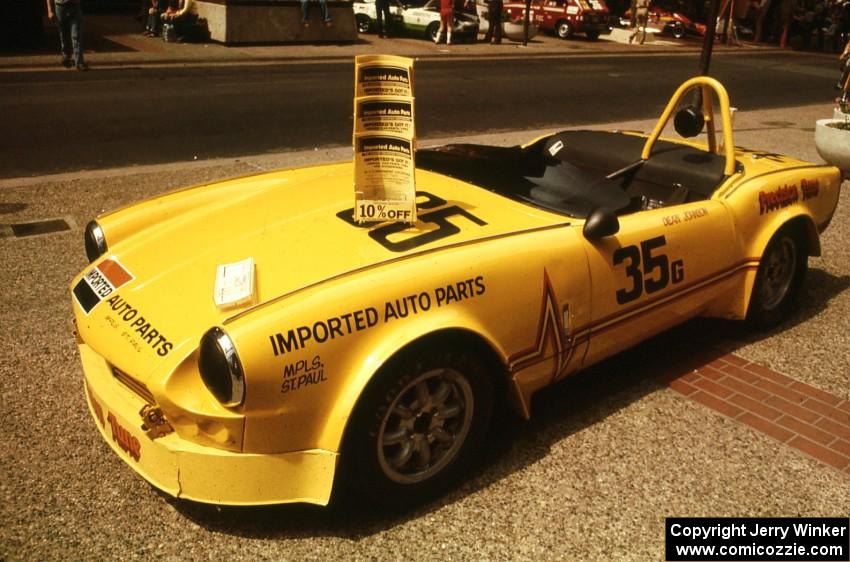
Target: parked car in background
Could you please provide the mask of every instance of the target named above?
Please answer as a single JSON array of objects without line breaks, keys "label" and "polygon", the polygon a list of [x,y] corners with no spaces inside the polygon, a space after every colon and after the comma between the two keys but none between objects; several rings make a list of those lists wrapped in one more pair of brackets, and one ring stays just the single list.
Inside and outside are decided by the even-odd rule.
[{"label": "parked car in background", "polygon": [[[692,35],[704,35],[705,31],[705,26],[696,24],[685,15],[679,12],[669,11],[658,6],[650,6],[647,21],[647,28],[655,30],[656,33],[668,34],[678,39],[682,38],[689,34]],[[631,10],[627,10],[620,19],[620,25],[628,28],[631,24]]]},{"label": "parked car in background", "polygon": [[[517,17],[507,17],[503,14],[502,22],[503,36],[513,41],[524,41],[524,11]],[[489,27],[489,4],[483,0],[476,0],[475,4],[476,12],[479,18],[479,33],[487,34]],[[538,25],[534,23],[532,18],[529,25],[528,36],[529,41],[537,35],[539,29]]]},{"label": "parked car in background", "polygon": [[[420,35],[424,34],[432,40],[436,39],[439,26],[439,0],[430,0],[420,7],[409,4],[403,4],[398,0],[390,0],[391,26],[398,33]],[[359,33],[375,32],[377,24],[377,14],[374,0],[356,0],[352,2]],[[476,15],[464,13],[455,14],[453,29],[453,39],[461,38],[466,41],[475,41],[479,31],[479,20]]]},{"label": "parked car in background", "polygon": [[[531,2],[531,21],[542,30],[554,33],[560,38],[565,39],[570,37],[577,33],[584,34],[589,40],[596,40],[600,35],[610,32],[609,21],[610,14],[606,4],[603,0],[543,0]],[[508,2],[503,6],[510,19],[524,19],[525,2]]]}]

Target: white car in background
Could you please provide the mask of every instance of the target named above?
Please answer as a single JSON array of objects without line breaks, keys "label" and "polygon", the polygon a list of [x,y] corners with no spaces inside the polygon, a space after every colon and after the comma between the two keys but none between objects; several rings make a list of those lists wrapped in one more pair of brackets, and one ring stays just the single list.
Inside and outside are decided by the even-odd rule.
[{"label": "white car in background", "polygon": [[[414,34],[424,34],[432,40],[436,39],[440,21],[439,10],[440,0],[430,0],[421,6],[415,6],[408,4],[403,4],[398,0],[390,0],[391,28],[395,33]],[[374,0],[354,0],[353,7],[359,33],[375,32],[377,28],[377,14]],[[461,39],[472,42],[476,40],[479,30],[479,18],[475,15],[464,13],[455,13],[452,35],[454,40]]]}]

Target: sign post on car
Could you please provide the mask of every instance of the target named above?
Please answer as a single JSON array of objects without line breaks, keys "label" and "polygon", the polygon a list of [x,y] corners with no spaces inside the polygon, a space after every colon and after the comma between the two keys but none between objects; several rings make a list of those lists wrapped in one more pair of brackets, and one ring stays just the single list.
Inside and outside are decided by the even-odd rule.
[{"label": "sign post on car", "polygon": [[355,58],[355,86],[353,139],[354,161],[354,189],[355,193],[354,220],[358,222],[395,222],[414,223],[416,219],[414,160],[415,154],[414,100],[413,91],[413,59],[386,55],[362,55]]}]

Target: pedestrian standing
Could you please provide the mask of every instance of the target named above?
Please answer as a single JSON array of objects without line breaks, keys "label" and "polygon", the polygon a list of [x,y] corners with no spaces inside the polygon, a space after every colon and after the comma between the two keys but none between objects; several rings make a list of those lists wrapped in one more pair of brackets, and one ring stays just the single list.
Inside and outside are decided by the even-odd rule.
[{"label": "pedestrian standing", "polygon": [[375,0],[376,9],[378,36],[381,38],[390,37],[390,26],[391,22],[390,9],[390,0]]},{"label": "pedestrian standing", "polygon": [[80,0],[46,0],[48,19],[56,18],[59,30],[60,48],[62,55],[61,65],[67,68],[75,67],[80,71],[87,71],[88,67],[84,60],[82,42],[82,13]]},{"label": "pedestrian standing", "polygon": [[646,28],[648,21],[648,9],[650,4],[650,0],[636,0],[635,5],[635,24],[632,32],[629,38],[630,45],[639,32],[641,35],[639,43],[643,45],[646,37]]},{"label": "pedestrian standing", "polygon": [[503,0],[489,0],[488,5],[488,29],[485,35],[484,40],[485,43],[490,42],[492,37],[492,44],[500,44],[502,37],[502,20]]},{"label": "pedestrian standing", "polygon": [[[319,0],[321,16],[324,25],[328,26],[332,25],[332,19],[329,13],[329,9],[327,4],[327,0]],[[300,0],[301,10],[301,23],[303,27],[309,27],[309,0]],[[192,0],[186,0],[186,2],[190,2]]]},{"label": "pedestrian standing", "polygon": [[451,41],[453,22],[454,3],[453,0],[440,0],[440,26],[438,31],[434,40],[435,43],[439,43],[441,36],[445,29],[447,36],[446,44],[450,45]]}]

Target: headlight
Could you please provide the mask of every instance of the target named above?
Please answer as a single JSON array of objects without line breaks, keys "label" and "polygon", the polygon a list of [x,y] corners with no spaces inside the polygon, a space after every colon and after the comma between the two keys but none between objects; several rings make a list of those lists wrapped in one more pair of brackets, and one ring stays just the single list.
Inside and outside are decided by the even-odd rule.
[{"label": "headlight", "polygon": [[222,404],[228,407],[236,407],[244,403],[245,393],[245,387],[243,369],[231,339],[221,328],[215,327],[205,333],[201,340],[199,358],[199,369],[202,379],[207,387]]},{"label": "headlight", "polygon": [[86,225],[84,237],[86,254],[90,262],[92,262],[107,252],[107,245],[103,231],[96,221],[91,221]]}]

